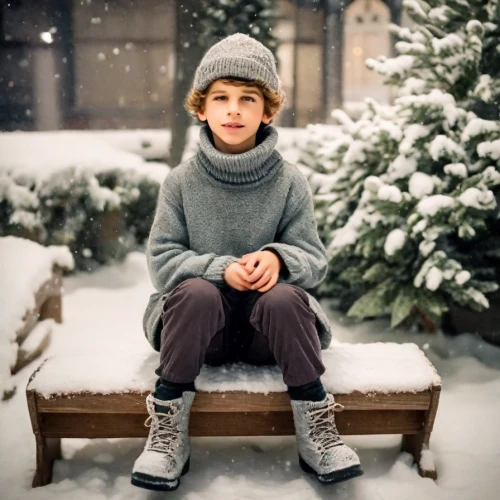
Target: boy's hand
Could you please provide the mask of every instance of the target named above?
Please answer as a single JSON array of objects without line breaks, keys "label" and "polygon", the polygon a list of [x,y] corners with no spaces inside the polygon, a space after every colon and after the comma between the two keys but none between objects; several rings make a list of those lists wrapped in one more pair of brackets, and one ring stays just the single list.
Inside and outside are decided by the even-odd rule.
[{"label": "boy's hand", "polygon": [[248,280],[248,272],[244,266],[237,262],[234,262],[226,268],[224,275],[224,279],[228,285],[235,289],[239,291],[244,291],[249,290],[252,284]]},{"label": "boy's hand", "polygon": [[245,255],[240,259],[239,263],[248,274],[246,278],[247,279],[250,290],[256,290],[263,293],[271,289],[276,285],[281,267],[281,262],[277,255],[270,251],[264,250]]}]

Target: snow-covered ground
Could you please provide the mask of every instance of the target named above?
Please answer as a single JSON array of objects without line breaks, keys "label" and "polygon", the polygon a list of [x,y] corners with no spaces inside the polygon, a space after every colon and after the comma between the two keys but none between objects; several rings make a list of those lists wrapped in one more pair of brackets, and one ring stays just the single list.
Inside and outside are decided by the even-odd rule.
[{"label": "snow-covered ground", "polygon": [[[487,500],[499,498],[498,476],[500,461],[500,349],[487,345],[469,334],[449,340],[440,335],[434,336],[388,331],[385,321],[352,324],[330,310],[330,317],[338,340],[345,342],[370,342],[380,340],[417,343],[424,349],[443,379],[443,390],[431,442],[439,477],[437,482],[419,477],[408,455],[399,453],[400,436],[346,436],[345,441],[359,453],[365,472],[365,476],[335,486],[325,487],[301,471],[298,464],[294,437],[266,438],[194,438],[190,473],[184,477],[178,490],[168,494],[169,498],[195,500],[216,498],[227,499],[264,499],[268,498],[305,499],[339,498],[356,500],[391,499],[419,500],[424,499]],[[33,369],[33,364],[14,376],[19,390],[12,399],[0,404],[0,496],[3,500],[32,499],[113,500],[166,498],[165,494],[143,491],[130,485],[130,471],[144,444],[144,439],[63,440],[64,461],[55,462],[53,484],[41,488],[30,489],[35,463],[35,446],[23,390]],[[91,275],[82,274],[65,279],[64,324],[55,326],[52,344],[44,355],[86,351],[104,352],[124,348],[150,353],[151,349],[142,333],[141,322],[142,314],[151,290],[144,255],[133,252],[123,264],[102,269]]]},{"label": "snow-covered ground", "polygon": [[[164,160],[168,155],[171,133],[166,129],[132,129],[130,130],[90,130],[78,131],[70,130],[46,132],[0,132],[0,171],[31,172],[35,170],[44,175],[64,168],[75,167],[101,171],[111,168],[134,169],[153,175],[156,169],[159,173],[161,183],[164,164],[146,160]],[[277,148],[287,160],[295,163],[298,158],[297,146],[301,146],[307,138],[303,128],[288,128],[278,127],[279,137]],[[195,154],[199,138],[199,126],[192,126],[188,131],[187,143],[183,157],[184,161]]]},{"label": "snow-covered ground", "polygon": [[[110,145],[120,150],[126,151],[137,154],[148,160],[155,159],[166,158],[168,154],[171,137],[170,130],[166,129],[138,129],[134,130],[107,130],[75,131],[70,133],[81,136],[88,135],[101,139]],[[289,151],[296,143],[300,143],[305,139],[304,128],[293,128],[277,127],[279,134],[277,149],[283,154]],[[183,157],[185,159],[189,158],[195,151],[199,136],[199,126],[193,126],[189,128],[186,151]],[[295,161],[295,157],[291,156],[289,161]]]}]

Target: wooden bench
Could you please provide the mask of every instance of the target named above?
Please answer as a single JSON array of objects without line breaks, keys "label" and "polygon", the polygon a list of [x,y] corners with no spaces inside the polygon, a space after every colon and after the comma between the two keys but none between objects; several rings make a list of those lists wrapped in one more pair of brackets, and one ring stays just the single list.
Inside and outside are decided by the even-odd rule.
[{"label": "wooden bench", "polygon": [[60,323],[62,319],[61,303],[62,283],[62,274],[65,269],[73,269],[73,258],[68,248],[64,246],[55,246],[45,247],[28,239],[12,236],[1,236],[0,241],[0,260],[1,264],[0,279],[0,352],[0,399],[7,399],[15,393],[15,380],[8,375],[16,373],[39,356],[49,344],[54,321]]},{"label": "wooden bench", "polygon": [[[147,437],[148,430],[144,425],[146,415],[145,398],[154,384],[154,369],[158,364],[157,352],[147,355],[123,352],[110,364],[109,357],[92,354],[55,357],[48,360],[32,375],[27,387],[28,406],[36,442],[36,470],[32,487],[42,486],[51,482],[53,461],[61,458],[60,438],[100,438]],[[326,388],[345,409],[335,417],[341,435],[402,434],[402,450],[411,453],[422,477],[437,478],[431,453],[428,448],[441,390],[441,381],[436,371],[424,354],[415,344],[376,343],[372,344],[337,344],[322,353],[327,370],[322,379]],[[294,434],[293,418],[289,398],[278,367],[253,367],[242,363],[218,368],[204,367],[196,382],[197,393],[192,408],[190,423],[190,436],[277,436]],[[97,373],[105,374],[103,379],[96,378]]]},{"label": "wooden bench", "polygon": [[[10,373],[14,375],[41,355],[50,343],[53,324],[54,320],[57,324],[62,322],[62,273],[58,270],[54,269],[51,277],[42,284],[34,294],[33,307],[26,311],[21,323],[15,334],[13,341],[17,355],[10,367]],[[6,400],[12,397],[16,391],[16,387],[14,386],[5,392],[0,389],[0,399]]]},{"label": "wooden bench", "polygon": [[54,270],[51,277],[41,285],[35,294],[35,307],[25,314],[22,327],[16,333],[16,341],[20,346],[16,363],[11,370],[14,375],[17,372],[40,355],[50,342],[51,329],[45,329],[44,333],[31,349],[27,347],[28,336],[31,336],[39,323],[47,319],[52,319],[58,323],[62,323],[62,274],[60,270]]}]

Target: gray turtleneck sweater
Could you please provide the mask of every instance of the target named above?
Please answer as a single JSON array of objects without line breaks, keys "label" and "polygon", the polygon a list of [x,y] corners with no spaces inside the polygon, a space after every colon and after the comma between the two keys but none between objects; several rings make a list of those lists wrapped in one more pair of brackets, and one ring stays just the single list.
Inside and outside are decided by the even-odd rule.
[{"label": "gray turtleneck sweater", "polygon": [[[264,127],[259,133],[257,146],[249,151],[241,154],[223,154],[213,146],[210,129],[205,125],[200,132],[200,146],[196,155],[170,172],[161,186],[156,212],[147,247],[147,262],[151,278],[157,292],[151,295],[144,317],[144,327],[147,338],[157,351],[160,347],[161,317],[163,303],[176,286],[186,279],[200,277],[220,288],[224,285],[224,272],[228,265],[238,260],[245,254],[268,249],[278,254],[283,265],[278,282],[293,284],[306,290],[314,287],[324,279],[327,271],[325,249],[319,238],[313,208],[312,195],[307,181],[298,168],[284,161],[275,148],[278,136],[276,129],[271,126]],[[322,348],[326,348],[332,339],[329,321],[317,301],[308,293],[310,306],[317,316],[317,328]]]}]

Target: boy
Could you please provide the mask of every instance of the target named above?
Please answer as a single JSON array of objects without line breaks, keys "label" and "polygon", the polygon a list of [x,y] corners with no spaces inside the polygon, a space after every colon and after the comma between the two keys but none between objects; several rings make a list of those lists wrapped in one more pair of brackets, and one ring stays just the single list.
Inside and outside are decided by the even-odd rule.
[{"label": "boy", "polygon": [[325,249],[318,236],[311,194],[307,181],[297,168],[286,163],[275,149],[278,133],[270,124],[284,100],[273,54],[260,43],[246,35],[235,34],[214,45],[204,56],[196,72],[192,89],[186,101],[186,109],[205,123],[200,132],[200,148],[195,156],[170,172],[162,186],[147,249],[149,271],[157,292],[151,296],[144,318],[144,328],[149,341],[161,353],[155,392],[147,397],[149,435],[145,448],[133,467],[132,484],[150,489],[171,490],[178,488],[180,476],[188,472],[190,460],[189,414],[195,393],[194,381],[203,363],[214,365],[237,361],[255,364],[279,364],[291,398],[300,463],[304,471],[314,473],[321,483],[332,483],[362,475],[359,457],[340,440],[334,421],[334,410],[339,406],[325,390],[319,378],[325,371],[320,350],[330,345],[331,333],[327,318],[318,303],[304,290],[312,288],[324,279],[327,269]]}]

